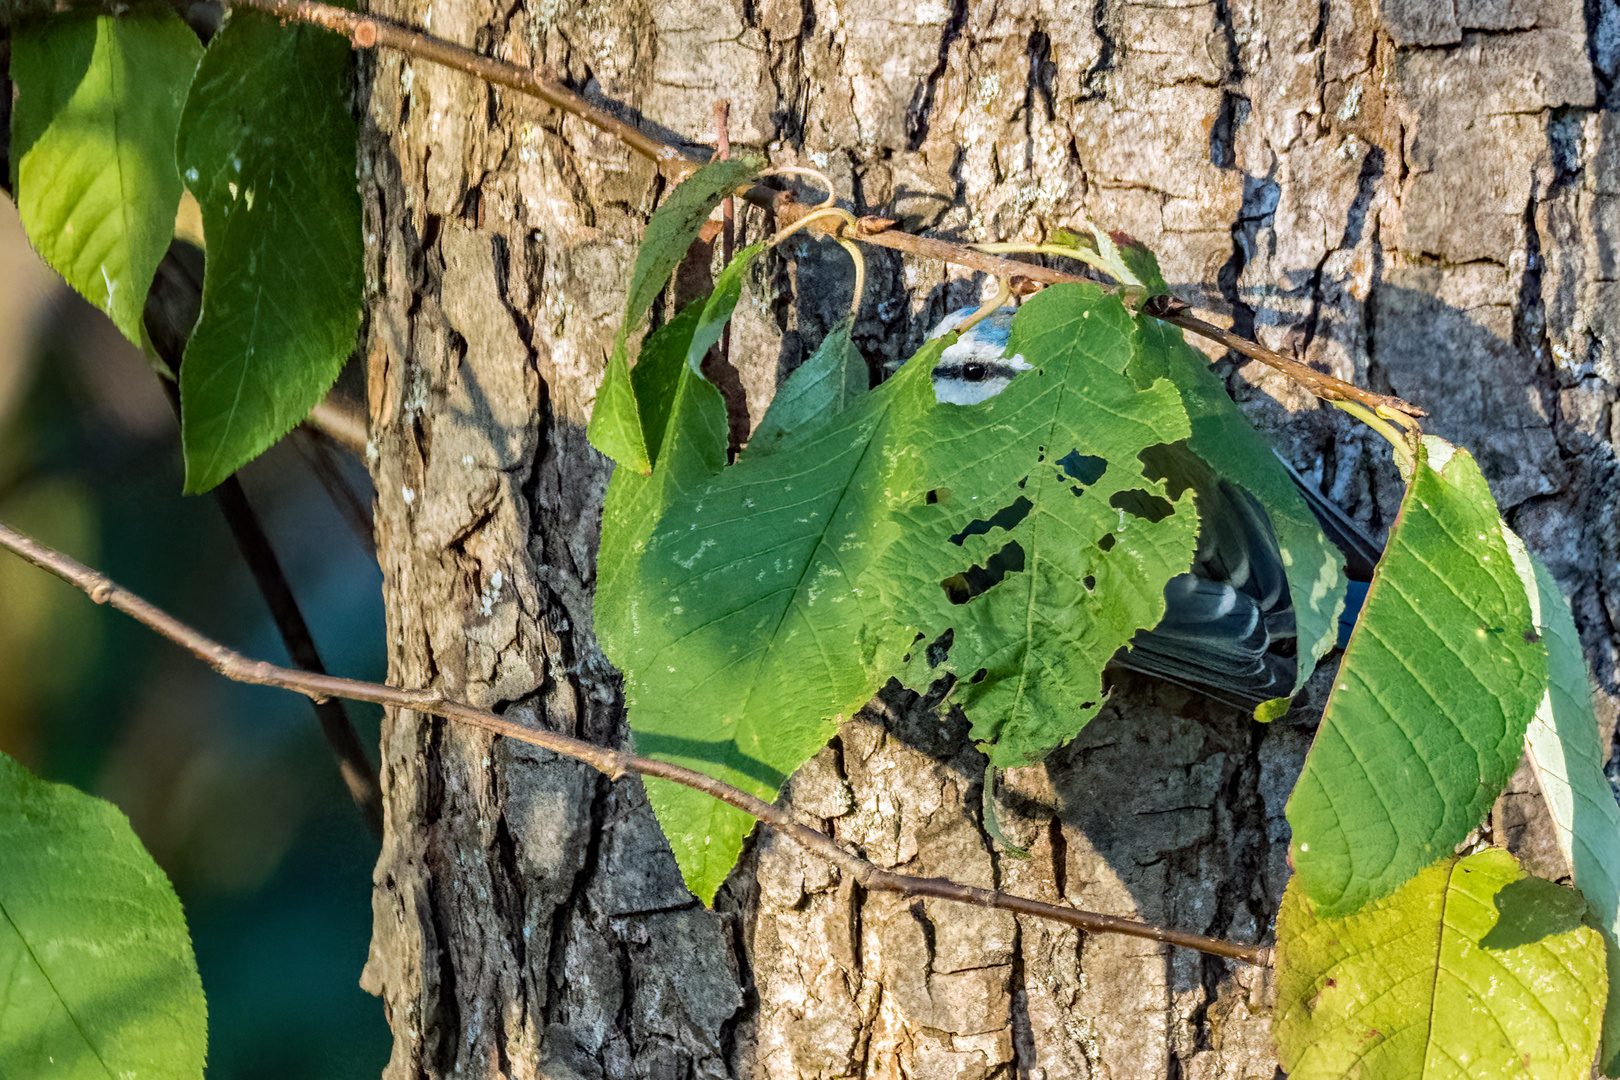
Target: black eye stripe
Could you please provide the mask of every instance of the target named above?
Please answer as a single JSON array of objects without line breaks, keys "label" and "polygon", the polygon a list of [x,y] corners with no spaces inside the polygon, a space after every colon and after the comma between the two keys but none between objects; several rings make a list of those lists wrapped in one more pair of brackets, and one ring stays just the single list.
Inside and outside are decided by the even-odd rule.
[{"label": "black eye stripe", "polygon": [[1026,368],[1014,367],[1004,362],[990,363],[975,361],[964,363],[946,363],[938,365],[932,372],[933,381],[955,380],[966,381],[983,381],[994,378],[1010,380]]}]

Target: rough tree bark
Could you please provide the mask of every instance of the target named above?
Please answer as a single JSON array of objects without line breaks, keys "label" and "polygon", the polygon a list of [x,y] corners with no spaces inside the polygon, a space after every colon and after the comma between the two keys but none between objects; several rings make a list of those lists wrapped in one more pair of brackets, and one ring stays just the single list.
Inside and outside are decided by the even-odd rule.
[{"label": "rough tree bark", "polygon": [[[954,239],[1012,239],[1089,218],[1149,242],[1178,292],[1275,346],[1432,411],[1430,430],[1474,448],[1513,524],[1551,564],[1574,606],[1611,717],[1620,593],[1615,469],[1620,151],[1612,100],[1620,21],[1612,0],[1218,0],[873,4],[809,0],[606,0],[584,7],[468,0],[375,0],[372,9],[514,61],[538,63],[667,138],[712,143],[714,100],[730,99],[732,146],[827,171],[855,208]],[[1271,1077],[1266,985],[1258,972],[1188,953],[937,903],[870,895],[768,835],[756,841],[711,912],[686,893],[636,779],[612,783],[569,761],[401,712],[382,731],[388,830],[375,878],[375,936],[364,984],[382,997],[395,1033],[389,1077]],[[598,513],[609,470],[582,434],[639,236],[659,189],[649,165],[580,123],[453,73],[384,54],[368,75],[362,172],[368,207],[370,408],[392,676],[606,743],[625,739],[616,677],[593,641],[591,608]],[[982,764],[959,723],[893,693],[865,711],[792,782],[791,801],[876,862],[1239,939],[1266,936],[1286,877],[1283,803],[1312,732],[1308,710],[1265,728],[1177,689],[1129,681],[1075,743],[1046,764],[1009,774],[999,817],[1032,858],[998,856],[978,821]],[[751,417],[847,304],[848,262],[837,248],[804,241],[751,283],[732,341]],[[1262,370],[1227,364],[1232,390],[1290,457],[1366,522],[1388,524],[1400,490],[1377,439]],[[905,356],[929,321],[977,290],[944,267],[873,254],[858,336],[876,370]],[[1498,808],[1497,833],[1518,840],[1534,796],[1508,796]]]}]

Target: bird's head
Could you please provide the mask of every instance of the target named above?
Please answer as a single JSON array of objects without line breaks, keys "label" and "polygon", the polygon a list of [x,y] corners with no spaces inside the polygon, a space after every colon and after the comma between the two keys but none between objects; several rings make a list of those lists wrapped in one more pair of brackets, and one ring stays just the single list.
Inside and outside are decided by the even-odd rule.
[{"label": "bird's head", "polygon": [[[977,404],[995,396],[1007,387],[1015,375],[1032,368],[1020,355],[1004,356],[1015,308],[1003,307],[985,317],[963,334],[957,342],[944,350],[932,374],[937,401],[958,405]],[[965,306],[947,316],[927,335],[930,341],[957,328],[978,309]]]}]

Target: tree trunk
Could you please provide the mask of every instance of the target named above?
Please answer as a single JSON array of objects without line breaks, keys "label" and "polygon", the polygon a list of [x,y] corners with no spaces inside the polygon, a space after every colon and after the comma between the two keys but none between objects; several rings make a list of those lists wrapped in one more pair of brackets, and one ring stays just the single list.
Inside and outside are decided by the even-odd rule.
[{"label": "tree trunk", "polygon": [[[1568,592],[1602,688],[1615,689],[1613,624],[1620,616],[1614,449],[1617,164],[1611,94],[1620,18],[1613,0],[1366,0],[906,5],[777,0],[511,5],[472,0],[395,0],[372,9],[504,58],[540,65],[664,138],[713,145],[715,99],[729,98],[732,147],[826,171],[855,209],[961,241],[1016,239],[1089,219],[1155,247],[1175,291],[1284,351],[1430,410],[1429,430],[1474,449],[1511,522],[1548,561]],[[396,1039],[388,1077],[1271,1077],[1267,984],[1259,971],[1176,950],[943,903],[870,894],[770,834],[758,835],[711,912],[687,894],[636,778],[611,782],[570,761],[406,711],[382,729],[388,831],[375,877],[375,936],[364,984],[383,998]],[[643,226],[660,190],[651,166],[592,129],[462,75],[384,53],[369,74],[362,170],[368,205],[370,410],[392,678],[607,744],[626,740],[617,680],[591,633],[598,517],[609,468],[583,432]],[[1267,937],[1287,873],[1283,805],[1312,734],[1309,712],[1266,727],[1175,688],[1126,679],[1099,718],[1049,762],[1008,774],[997,816],[1030,859],[1002,855],[979,821],[983,763],[960,722],[903,693],[884,694],[795,778],[787,797],[875,863],[1252,942]],[[852,274],[836,245],[802,241],[753,280],[731,340],[750,417],[846,308]],[[1400,485],[1377,438],[1260,368],[1226,364],[1233,392],[1290,457],[1363,521],[1388,525]],[[905,357],[930,322],[980,287],[945,266],[872,252],[857,337],[876,371]],[[1498,816],[1509,835],[1534,801],[1521,797]]]}]

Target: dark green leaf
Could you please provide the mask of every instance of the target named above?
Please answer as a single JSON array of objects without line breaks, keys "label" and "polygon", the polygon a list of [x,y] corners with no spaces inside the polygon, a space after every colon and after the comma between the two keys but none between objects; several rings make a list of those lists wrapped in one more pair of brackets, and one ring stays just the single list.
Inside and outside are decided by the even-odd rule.
[{"label": "dark green leaf", "polygon": [[[1339,616],[1346,590],[1339,551],[1325,538],[1311,510],[1265,440],[1236,407],[1203,356],[1186,344],[1181,330],[1144,314],[1136,317],[1139,343],[1130,371],[1142,383],[1161,377],[1170,379],[1178,387],[1193,430],[1187,446],[1222,476],[1243,486],[1261,503],[1270,519],[1286,571],[1294,610],[1300,652],[1295,689],[1310,676],[1318,660],[1336,644]],[[1132,269],[1160,279],[1151,252]],[[1120,252],[1140,254],[1146,249],[1122,245]]]},{"label": "dark green leaf", "polygon": [[702,225],[723,199],[760,172],[760,162],[749,158],[735,158],[704,165],[681,182],[660,205],[649,221],[631,278],[621,335],[628,336],[640,322],[697,236]]},{"label": "dark green leaf", "polygon": [[681,182],[654,212],[637,255],[624,314],[588,426],[588,438],[598,450],[620,464],[646,474],[652,469],[652,458],[644,429],[645,421],[630,381],[627,343],[698,234],[703,223],[726,195],[761,171],[760,163],[746,157],[706,164]]},{"label": "dark green leaf", "polygon": [[12,1080],[105,1080],[109,1077],[137,1077],[141,1080],[196,1080],[201,1077],[206,1047],[206,1007],[181,907],[167,879],[146,853],[118,808],[68,787],[43,781],[0,753],[0,1075]]},{"label": "dark green leaf", "polygon": [[346,39],[309,25],[283,25],[272,16],[236,8],[202,60],[181,124],[178,157],[183,177],[202,207],[207,254],[202,312],[182,363],[181,386],[187,492],[206,491],[257,455],[302,419],[329,389],[352,349],[359,322],[362,286],[360,205],[355,181],[356,129],[349,107],[350,50]]},{"label": "dark green leaf", "polygon": [[35,249],[77,291],[110,316],[121,332],[138,346],[146,346],[140,318],[154,272],[171,239],[182,188],[173,153],[183,101],[203,50],[194,33],[172,13],[111,18],[60,14],[17,30],[12,46],[11,73],[18,89],[11,129],[14,190],[22,223]]},{"label": "dark green leaf", "polygon": [[851,340],[852,314],[829,332],[815,352],[791,374],[778,390],[759,426],[750,439],[747,454],[756,455],[772,452],[801,433],[812,430],[853,405],[868,390],[869,378],[864,359]]}]

